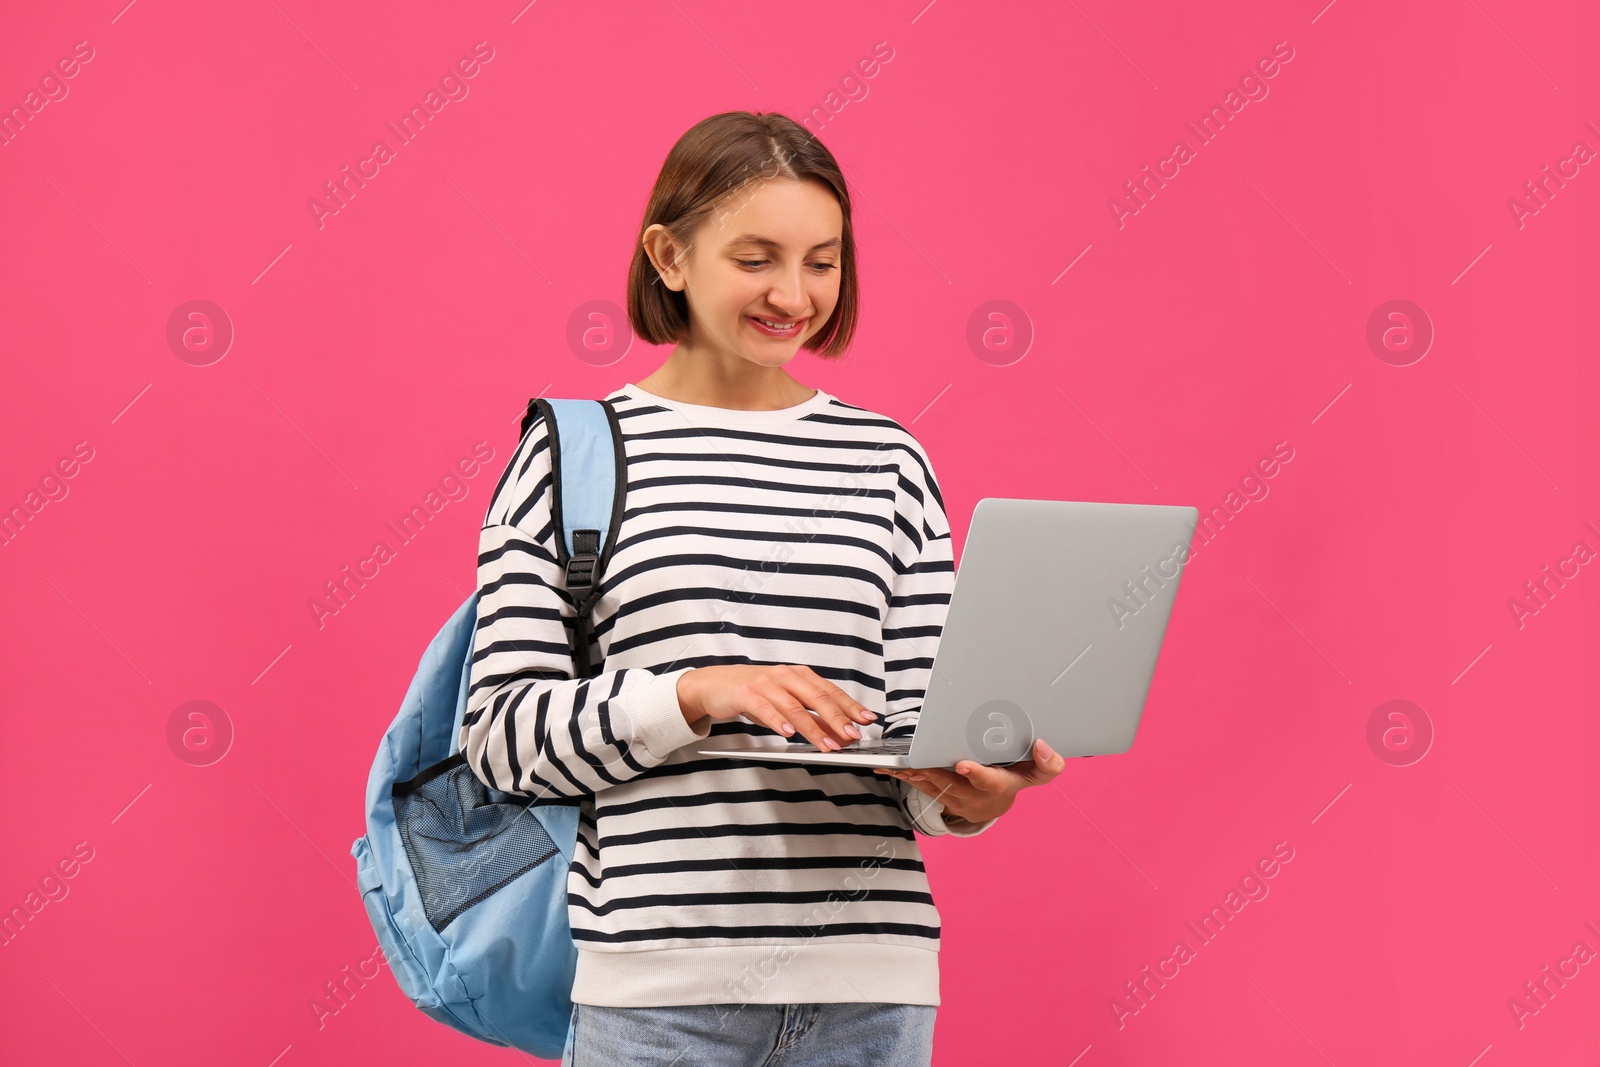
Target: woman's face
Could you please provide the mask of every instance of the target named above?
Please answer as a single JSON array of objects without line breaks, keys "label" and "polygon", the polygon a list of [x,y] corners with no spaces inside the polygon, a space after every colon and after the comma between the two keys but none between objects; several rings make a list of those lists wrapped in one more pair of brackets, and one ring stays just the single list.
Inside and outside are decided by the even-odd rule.
[{"label": "woman's face", "polygon": [[[803,341],[817,333],[830,318],[838,299],[842,253],[842,211],[830,189],[818,182],[780,178],[754,181],[729,194],[701,226],[674,267],[662,272],[663,283],[685,292],[690,314],[690,338],[682,347],[719,357],[742,359],[769,367],[782,366],[796,355]],[[657,266],[671,254],[664,229],[652,226],[645,235]]]}]

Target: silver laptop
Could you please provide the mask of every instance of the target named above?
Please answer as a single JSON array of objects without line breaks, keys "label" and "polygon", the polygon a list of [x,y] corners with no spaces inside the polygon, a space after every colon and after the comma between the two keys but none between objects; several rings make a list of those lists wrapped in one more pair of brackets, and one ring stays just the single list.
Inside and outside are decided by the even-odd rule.
[{"label": "silver laptop", "polygon": [[747,737],[729,736],[724,746],[697,748],[701,755],[886,768],[951,768],[962,759],[990,765],[1027,760],[1038,736],[1066,757],[1121,753],[1132,747],[1198,516],[1196,507],[997,498],[984,498],[975,510],[918,722],[910,737],[857,741],[836,752],[820,751],[797,733],[791,740],[775,733],[756,745]]}]

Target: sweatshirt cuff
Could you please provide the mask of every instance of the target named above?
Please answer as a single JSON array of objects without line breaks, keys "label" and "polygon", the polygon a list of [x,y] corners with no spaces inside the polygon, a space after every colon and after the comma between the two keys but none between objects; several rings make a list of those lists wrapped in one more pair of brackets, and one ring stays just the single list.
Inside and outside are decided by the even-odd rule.
[{"label": "sweatshirt cuff", "polygon": [[944,824],[948,833],[955,836],[968,837],[975,836],[983,832],[993,825],[998,820],[992,819],[977,823],[971,822],[965,819],[941,814]]},{"label": "sweatshirt cuff", "polygon": [[916,829],[928,836],[947,834],[963,837],[975,836],[992,826],[996,820],[992,819],[979,823],[974,823],[953,816],[945,817],[943,804],[906,782],[899,781],[907,810]]},{"label": "sweatshirt cuff", "polygon": [[677,696],[677,685],[679,678],[693,668],[685,668],[658,676],[626,692],[626,707],[630,744],[640,745],[658,759],[664,759],[678,748],[708,736],[713,722],[709,716],[692,727],[686,720]]}]

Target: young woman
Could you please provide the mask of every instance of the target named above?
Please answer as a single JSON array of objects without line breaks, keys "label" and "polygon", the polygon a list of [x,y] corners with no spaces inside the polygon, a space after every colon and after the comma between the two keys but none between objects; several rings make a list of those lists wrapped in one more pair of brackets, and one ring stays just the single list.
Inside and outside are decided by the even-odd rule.
[{"label": "young woman", "polygon": [[629,278],[628,315],[640,338],[676,348],[657,371],[606,396],[624,436],[629,473],[621,528],[603,571],[590,652],[600,671],[579,679],[571,646],[574,607],[556,563],[548,427],[534,422],[515,452],[486,515],[479,557],[480,606],[461,749],[489,787],[522,794],[581,798],[578,844],[569,875],[569,917],[579,953],[566,1067],[636,1064],[726,1065],[929,1064],[938,994],[939,922],[915,835],[977,835],[1010,808],[1019,789],[1051,780],[1065,763],[1040,740],[1031,760],[1013,766],[895,771],[711,757],[697,751],[737,742],[836,749],[857,739],[908,734],[916,724],[956,571],[943,501],[925,450],[898,422],[803,385],[784,369],[801,348],[837,359],[853,335],[859,298],[849,194],[835,159],[808,131],[783,115],[728,112],[696,124],[670,151],[649,200]]}]

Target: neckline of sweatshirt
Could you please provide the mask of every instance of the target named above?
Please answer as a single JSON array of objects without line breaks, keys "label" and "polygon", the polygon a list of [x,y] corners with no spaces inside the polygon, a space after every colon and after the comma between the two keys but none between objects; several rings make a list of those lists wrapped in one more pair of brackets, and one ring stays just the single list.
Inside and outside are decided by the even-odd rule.
[{"label": "neckline of sweatshirt", "polygon": [[792,422],[825,410],[834,403],[835,397],[818,388],[814,395],[801,403],[780,409],[758,410],[736,409],[686,403],[659,396],[644,389],[635,383],[630,382],[608,395],[607,400],[628,396],[678,412],[691,424],[730,427],[755,427],[779,425]]}]

